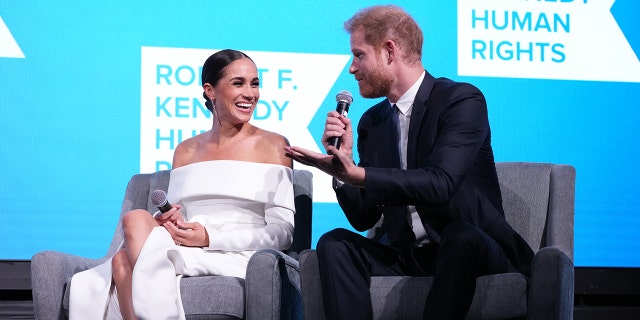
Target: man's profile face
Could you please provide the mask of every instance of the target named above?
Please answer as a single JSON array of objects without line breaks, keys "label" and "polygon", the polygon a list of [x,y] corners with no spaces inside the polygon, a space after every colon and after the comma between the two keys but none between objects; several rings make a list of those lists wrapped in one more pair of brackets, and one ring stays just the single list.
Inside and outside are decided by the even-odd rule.
[{"label": "man's profile face", "polygon": [[386,96],[389,91],[393,78],[382,58],[382,50],[377,50],[365,41],[365,33],[361,26],[353,31],[350,38],[351,48],[353,59],[350,67],[349,72],[354,75],[359,87],[361,96],[365,98],[376,98]]}]

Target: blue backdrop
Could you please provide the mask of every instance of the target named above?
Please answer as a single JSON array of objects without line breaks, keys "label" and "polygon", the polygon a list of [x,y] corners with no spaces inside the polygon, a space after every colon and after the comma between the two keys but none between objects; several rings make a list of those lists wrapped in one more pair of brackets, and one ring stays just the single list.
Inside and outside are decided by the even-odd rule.
[{"label": "blue backdrop", "polygon": [[[349,117],[356,119],[377,100],[363,100],[349,71],[349,37],[341,25],[357,10],[375,1],[251,1],[242,3],[217,1],[79,1],[9,0],[0,2],[0,162],[4,170],[0,175],[0,201],[2,208],[0,259],[27,260],[38,250],[58,250],[89,257],[103,256],[111,239],[128,178],[142,170],[141,124],[146,119],[140,108],[145,94],[142,47],[212,50],[231,48],[252,52],[259,57],[264,53],[315,54],[338,57],[346,55],[345,63],[332,62],[339,73],[317,75],[328,90],[315,106],[289,105],[290,110],[308,110],[308,129],[317,143],[321,135],[326,112],[335,108],[335,94],[344,88],[355,94]],[[527,161],[572,164],[577,170],[575,216],[575,266],[640,266],[640,192],[636,182],[640,179],[638,130],[640,87],[640,27],[636,21],[640,13],[640,3],[631,0],[575,1],[514,1],[505,8],[499,0],[467,1],[398,1],[422,26],[425,37],[423,60],[429,73],[475,84],[485,93],[488,103],[496,161]],[[349,226],[336,203],[322,197],[314,203],[313,242],[328,229]],[[525,56],[506,60],[506,51],[495,50],[495,61],[474,58],[466,48],[469,39],[482,39],[483,43],[510,43],[502,49],[515,48]],[[598,11],[604,17],[585,28],[582,23],[589,10]],[[552,45],[563,49],[565,62],[552,62]],[[630,63],[612,53],[635,53]],[[511,33],[500,33],[499,27],[510,20]],[[619,67],[607,65],[608,61],[624,63],[620,72],[608,72]],[[571,29],[551,27],[558,21],[571,23]],[[486,64],[503,63],[488,71],[481,70]],[[590,42],[579,42],[580,36],[591,33]],[[604,10],[593,7],[611,2]],[[599,37],[597,33],[605,29],[607,35]],[[292,70],[304,73],[304,66]],[[313,57],[308,64],[318,63]]]}]

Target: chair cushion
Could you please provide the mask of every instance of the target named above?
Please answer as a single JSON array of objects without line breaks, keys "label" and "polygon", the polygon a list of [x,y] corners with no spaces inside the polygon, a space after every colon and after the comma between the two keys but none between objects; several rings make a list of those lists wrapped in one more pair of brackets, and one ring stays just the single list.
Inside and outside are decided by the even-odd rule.
[{"label": "chair cushion", "polygon": [[199,277],[184,277],[181,281],[181,293],[185,314],[187,319],[243,319],[245,312],[245,283],[244,279],[226,276],[201,276]]},{"label": "chair cushion", "polygon": [[[243,319],[245,314],[244,279],[234,277],[222,276],[203,276],[199,277],[183,277],[181,280],[181,295],[186,318],[190,320],[209,319]],[[69,292],[66,288],[69,288],[70,278],[65,288],[65,296],[63,302],[63,306],[67,315],[69,307]]]},{"label": "chair cushion", "polygon": [[[526,293],[527,289],[527,279],[519,273],[505,273],[478,277],[475,295],[467,317],[471,319],[500,319],[521,317],[526,315],[527,311]],[[432,277],[386,277],[372,277],[370,287],[373,309],[374,319],[420,319],[422,314],[426,298],[432,282]]]}]

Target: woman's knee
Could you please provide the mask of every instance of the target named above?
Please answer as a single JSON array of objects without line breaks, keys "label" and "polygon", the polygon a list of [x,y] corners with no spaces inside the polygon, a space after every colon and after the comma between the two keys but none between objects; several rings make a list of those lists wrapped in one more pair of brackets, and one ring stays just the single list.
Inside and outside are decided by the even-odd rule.
[{"label": "woman's knee", "polygon": [[145,210],[140,209],[136,209],[128,212],[123,216],[122,224],[123,230],[126,234],[130,232],[135,232],[134,230],[143,226],[150,222],[153,218],[149,212]]}]

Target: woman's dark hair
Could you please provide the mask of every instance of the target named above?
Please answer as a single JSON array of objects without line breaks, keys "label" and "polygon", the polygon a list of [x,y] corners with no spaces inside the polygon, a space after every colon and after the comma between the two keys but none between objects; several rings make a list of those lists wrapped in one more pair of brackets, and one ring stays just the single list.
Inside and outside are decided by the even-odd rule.
[{"label": "woman's dark hair", "polygon": [[[224,49],[213,54],[206,60],[202,68],[202,85],[208,83],[215,87],[226,69],[233,61],[246,58],[254,62],[250,57],[243,52],[231,49]],[[204,92],[202,96],[206,99],[205,106],[213,113],[213,104]]]}]

